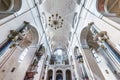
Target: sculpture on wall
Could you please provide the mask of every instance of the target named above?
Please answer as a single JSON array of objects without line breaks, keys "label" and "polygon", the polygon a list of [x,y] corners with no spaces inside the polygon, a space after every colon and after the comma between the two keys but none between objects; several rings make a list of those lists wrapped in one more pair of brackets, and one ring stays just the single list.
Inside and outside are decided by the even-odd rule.
[{"label": "sculpture on wall", "polygon": [[39,51],[35,51],[37,52],[35,53],[38,59],[40,59],[43,54],[45,53],[45,46],[44,48],[43,44],[41,44],[38,50]]},{"label": "sculpture on wall", "polygon": [[95,37],[94,38],[95,41],[100,41],[100,42],[108,40],[109,38],[106,31],[102,31],[98,33],[97,33]]}]

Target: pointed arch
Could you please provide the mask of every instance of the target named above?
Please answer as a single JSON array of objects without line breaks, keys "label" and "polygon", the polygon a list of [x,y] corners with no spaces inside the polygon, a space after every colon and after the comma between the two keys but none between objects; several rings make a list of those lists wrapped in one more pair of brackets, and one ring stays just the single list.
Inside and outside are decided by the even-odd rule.
[{"label": "pointed arch", "polygon": [[48,70],[47,76],[47,80],[52,80],[53,78],[53,70],[49,69],[51,70]]},{"label": "pointed arch", "polygon": [[63,80],[63,74],[62,70],[57,70],[56,73],[56,80]]},{"label": "pointed arch", "polygon": [[70,72],[69,68],[67,71],[66,69],[66,80],[72,80],[71,70]]},{"label": "pointed arch", "polygon": [[21,48],[26,48],[31,45],[32,46],[37,45],[39,40],[39,34],[37,30],[34,26],[30,25],[29,26],[28,25],[29,29],[26,35],[20,45]]},{"label": "pointed arch", "polygon": [[94,48],[96,51],[99,46],[100,45],[96,44],[98,43],[93,40],[92,32],[90,31],[90,27],[89,26],[84,28],[83,29],[81,32],[80,37],[80,41],[83,49],[84,48]]},{"label": "pointed arch", "polygon": [[10,15],[20,10],[22,4],[22,0],[0,0],[0,19],[1,19]]}]

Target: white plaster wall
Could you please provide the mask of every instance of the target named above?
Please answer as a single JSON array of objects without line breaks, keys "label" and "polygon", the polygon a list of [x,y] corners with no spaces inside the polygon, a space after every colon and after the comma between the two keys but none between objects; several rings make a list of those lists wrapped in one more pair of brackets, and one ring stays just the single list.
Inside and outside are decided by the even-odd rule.
[{"label": "white plaster wall", "polygon": [[91,11],[91,13],[87,11],[87,10],[83,8],[83,12],[82,12],[79,24],[79,27],[77,28],[77,32],[76,32],[78,36],[79,40],[80,38],[80,34],[82,29],[88,25],[88,23],[93,22],[94,22],[95,25],[102,31],[107,31],[108,35],[109,36],[111,41],[115,44],[119,44],[120,42],[120,36],[119,38],[120,30],[120,24],[119,24],[116,22],[112,21],[109,19],[105,17],[100,18],[101,13],[100,15],[96,10],[97,9],[93,9],[93,7],[96,8],[96,6],[93,2],[93,4],[90,4],[92,5],[88,7],[86,5],[86,9],[87,8]]},{"label": "white plaster wall", "polygon": [[[42,37],[42,35],[44,36],[46,35],[43,35],[43,31],[41,25],[41,23],[39,19],[39,15],[36,7],[34,4],[33,0],[22,0],[22,5],[21,9],[17,12],[11,15],[0,20],[0,43],[2,43],[6,38],[7,40],[7,35],[8,35],[10,30],[15,30],[22,26],[24,21],[25,21],[29,22],[32,26],[36,28],[39,34],[39,42],[38,47],[41,43],[45,43],[44,44],[46,48],[46,52],[49,53],[50,53],[48,47],[48,43],[47,45],[45,37]],[[0,68],[0,80],[23,80],[23,79],[28,68],[33,57],[35,52],[38,48],[34,46],[30,46],[32,47],[29,47],[29,51],[24,59],[24,61],[23,62],[19,64],[18,61],[19,57],[23,50],[21,51],[19,48],[15,50],[13,54],[3,66],[4,67]],[[14,67],[16,67],[15,71],[11,73],[11,69]],[[5,72],[2,72],[2,71],[4,68]],[[0,60],[2,60],[1,58]]]}]

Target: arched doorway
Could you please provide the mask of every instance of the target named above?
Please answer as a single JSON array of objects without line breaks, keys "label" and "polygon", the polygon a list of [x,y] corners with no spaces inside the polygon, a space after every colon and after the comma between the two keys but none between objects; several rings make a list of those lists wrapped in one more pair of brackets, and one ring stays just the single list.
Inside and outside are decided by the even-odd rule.
[{"label": "arched doorway", "polygon": [[63,80],[63,72],[60,70],[59,69],[56,73],[56,80]]},{"label": "arched doorway", "polygon": [[53,78],[53,70],[49,70],[47,74],[47,80],[52,80]]},{"label": "arched doorway", "polygon": [[72,80],[71,70],[70,72],[70,70],[66,70],[66,80]]}]

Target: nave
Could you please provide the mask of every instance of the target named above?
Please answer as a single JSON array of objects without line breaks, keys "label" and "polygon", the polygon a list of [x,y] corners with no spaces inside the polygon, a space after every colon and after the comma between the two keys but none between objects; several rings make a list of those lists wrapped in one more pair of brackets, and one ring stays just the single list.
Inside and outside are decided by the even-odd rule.
[{"label": "nave", "polygon": [[120,80],[120,36],[119,38],[120,30],[120,0],[0,0],[0,80]]}]

